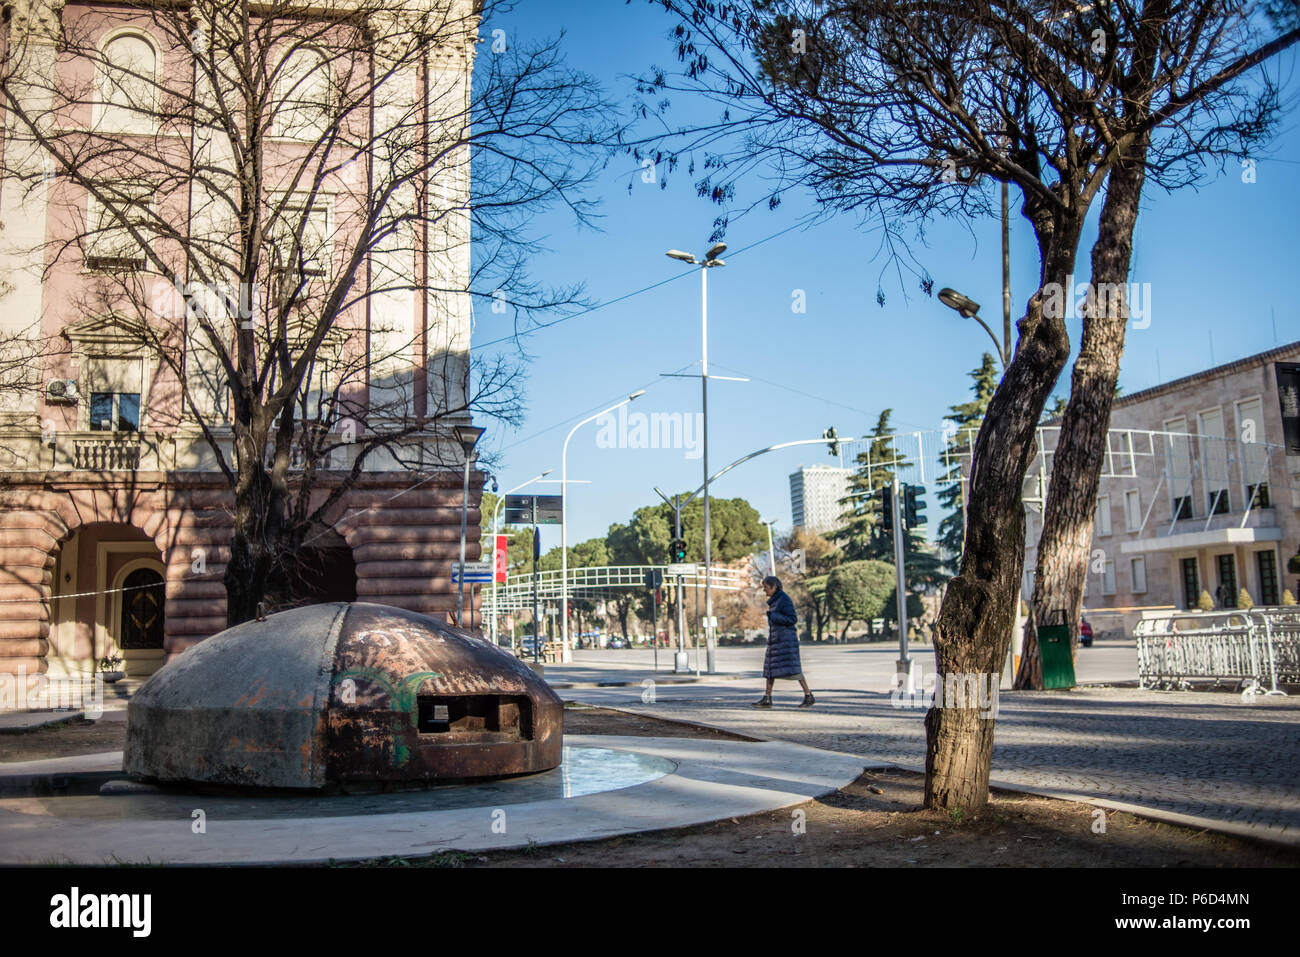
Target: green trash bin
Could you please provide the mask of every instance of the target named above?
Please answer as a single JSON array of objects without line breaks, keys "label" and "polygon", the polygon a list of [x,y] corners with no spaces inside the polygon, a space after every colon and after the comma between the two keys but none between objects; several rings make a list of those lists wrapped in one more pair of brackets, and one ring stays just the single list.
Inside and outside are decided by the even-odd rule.
[{"label": "green trash bin", "polygon": [[1054,612],[1054,618],[1059,618],[1059,623],[1038,626],[1037,632],[1042,668],[1044,689],[1072,688],[1077,684],[1076,680],[1068,626],[1065,622],[1065,611]]}]

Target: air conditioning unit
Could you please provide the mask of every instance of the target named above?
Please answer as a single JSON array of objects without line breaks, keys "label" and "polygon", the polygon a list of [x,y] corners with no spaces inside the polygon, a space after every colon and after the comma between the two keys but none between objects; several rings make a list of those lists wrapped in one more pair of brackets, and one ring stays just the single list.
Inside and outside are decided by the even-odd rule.
[{"label": "air conditioning unit", "polygon": [[46,386],[46,392],[47,402],[56,403],[76,404],[79,398],[78,384],[76,379],[51,379]]}]

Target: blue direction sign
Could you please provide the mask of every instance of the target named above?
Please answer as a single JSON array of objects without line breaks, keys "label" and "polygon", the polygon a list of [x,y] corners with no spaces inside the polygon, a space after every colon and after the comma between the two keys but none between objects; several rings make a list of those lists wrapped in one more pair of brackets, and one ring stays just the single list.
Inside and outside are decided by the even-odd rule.
[{"label": "blue direction sign", "polygon": [[[468,583],[488,583],[492,581],[494,571],[492,561],[480,561],[478,562],[466,562],[464,566],[464,581]],[[461,579],[461,567],[459,562],[454,562],[452,566],[452,583],[459,583]]]}]

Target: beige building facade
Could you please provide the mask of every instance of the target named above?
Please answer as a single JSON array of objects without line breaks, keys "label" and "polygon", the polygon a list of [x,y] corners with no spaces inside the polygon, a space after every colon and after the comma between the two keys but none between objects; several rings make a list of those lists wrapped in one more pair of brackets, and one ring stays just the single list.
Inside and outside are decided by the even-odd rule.
[{"label": "beige building facade", "polygon": [[[1300,550],[1300,341],[1119,398],[1113,406],[1107,457],[1102,470],[1085,597],[1085,614],[1098,630],[1130,627],[1143,610],[1160,608],[1195,609],[1208,598],[1216,608],[1237,607],[1243,588],[1253,605],[1278,605],[1284,589],[1300,594],[1300,576],[1287,571],[1288,560]],[[1025,593],[1031,595],[1041,526],[1041,505],[1051,465],[1040,457],[1027,488],[1027,542]],[[1039,440],[1049,451],[1055,444],[1054,428],[1047,426]]]}]

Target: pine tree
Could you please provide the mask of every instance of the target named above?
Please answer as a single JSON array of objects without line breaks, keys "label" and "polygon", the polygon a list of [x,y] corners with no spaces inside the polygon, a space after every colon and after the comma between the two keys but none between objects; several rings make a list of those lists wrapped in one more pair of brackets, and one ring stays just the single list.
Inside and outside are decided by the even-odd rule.
[{"label": "pine tree", "polygon": [[907,463],[897,460],[889,424],[892,409],[886,409],[880,415],[868,448],[856,457],[854,471],[849,480],[848,496],[842,500],[841,526],[828,536],[839,545],[843,561],[874,559],[893,562],[893,540],[883,529],[881,488],[892,484],[896,467]]},{"label": "pine tree", "polygon": [[957,431],[948,445],[948,469],[943,476],[944,485],[936,496],[942,507],[950,512],[939,523],[936,542],[944,556],[955,562],[961,556],[964,534],[962,463],[973,451],[974,439],[981,425],[990,400],[998,384],[994,355],[983,353],[981,366],[971,371],[973,400],[950,407],[950,414],[944,418],[956,425]]},{"label": "pine tree", "polygon": [[[844,510],[841,515],[842,526],[828,536],[838,544],[842,561],[878,560],[894,564],[894,535],[884,527],[883,498],[879,490],[893,484],[896,473],[910,468],[911,462],[895,448],[889,420],[893,410],[887,409],[881,413],[867,450],[859,454],[849,484],[849,496],[841,500]],[[939,584],[944,578],[940,560],[917,529],[907,529],[904,540],[905,565],[909,584],[913,586]]]}]

